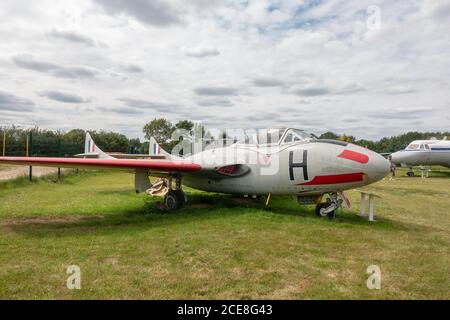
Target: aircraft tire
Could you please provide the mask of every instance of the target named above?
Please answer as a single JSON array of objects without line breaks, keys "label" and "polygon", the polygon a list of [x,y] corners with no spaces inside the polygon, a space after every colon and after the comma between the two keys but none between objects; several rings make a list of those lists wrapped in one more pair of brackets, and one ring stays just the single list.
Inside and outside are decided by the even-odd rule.
[{"label": "aircraft tire", "polygon": [[178,199],[179,203],[178,209],[179,208],[181,208],[185,206],[186,202],[186,198],[185,193],[181,190],[176,190],[174,191],[173,191],[176,195]]},{"label": "aircraft tire", "polygon": [[326,215],[323,215],[321,212],[321,210],[326,208],[331,204],[324,202],[320,203],[316,206],[316,216],[321,217],[326,217]]},{"label": "aircraft tire", "polygon": [[164,204],[167,211],[172,211],[177,209],[180,208],[180,199],[176,192],[172,191],[170,191],[165,195],[164,200]]},{"label": "aircraft tire", "polygon": [[326,203],[321,203],[316,206],[315,212],[316,216],[320,217],[324,217],[328,216],[329,218],[333,218],[335,213],[335,211],[329,212],[331,213],[325,214],[325,215],[321,213],[321,209],[324,209],[330,206],[330,203],[328,203],[324,202]]}]

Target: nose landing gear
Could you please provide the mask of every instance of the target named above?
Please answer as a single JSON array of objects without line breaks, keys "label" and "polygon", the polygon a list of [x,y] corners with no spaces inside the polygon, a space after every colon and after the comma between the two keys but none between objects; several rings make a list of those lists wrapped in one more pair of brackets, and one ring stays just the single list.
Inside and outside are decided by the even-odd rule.
[{"label": "nose landing gear", "polygon": [[319,203],[316,207],[315,212],[317,216],[322,217],[327,217],[331,219],[335,218],[336,210],[342,207],[343,199],[337,194],[339,193],[331,193],[326,201],[327,202]]}]

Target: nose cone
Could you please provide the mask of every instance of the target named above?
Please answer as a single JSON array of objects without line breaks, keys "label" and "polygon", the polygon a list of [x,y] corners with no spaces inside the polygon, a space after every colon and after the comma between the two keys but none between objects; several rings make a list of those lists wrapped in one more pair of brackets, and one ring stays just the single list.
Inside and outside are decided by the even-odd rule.
[{"label": "nose cone", "polygon": [[372,183],[380,180],[384,178],[390,171],[390,162],[385,158],[379,154],[375,152],[371,152],[369,162],[367,166],[366,173],[369,179],[370,183]]},{"label": "nose cone", "polygon": [[398,165],[401,164],[402,160],[402,153],[398,151],[394,153],[391,156],[391,161],[394,163]]},{"label": "nose cone", "polygon": [[373,183],[378,181],[384,178],[389,173],[390,169],[390,162],[385,158],[379,154],[366,148],[361,147],[353,144],[348,144],[347,149],[352,151],[345,151],[339,156],[347,160],[351,160],[345,163],[346,166],[351,166],[352,170],[358,171],[364,174],[364,185]]}]

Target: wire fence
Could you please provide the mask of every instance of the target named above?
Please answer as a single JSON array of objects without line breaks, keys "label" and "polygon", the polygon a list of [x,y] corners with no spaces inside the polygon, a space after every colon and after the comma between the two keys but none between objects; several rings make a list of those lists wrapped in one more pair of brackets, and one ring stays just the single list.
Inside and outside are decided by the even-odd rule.
[{"label": "wire fence", "polygon": [[42,138],[31,140],[25,136],[19,139],[6,136],[6,140],[3,136],[4,142],[2,145],[2,155],[18,157],[23,156],[53,157],[71,157],[77,154],[83,153],[84,148],[83,145],[76,143],[59,140]]}]

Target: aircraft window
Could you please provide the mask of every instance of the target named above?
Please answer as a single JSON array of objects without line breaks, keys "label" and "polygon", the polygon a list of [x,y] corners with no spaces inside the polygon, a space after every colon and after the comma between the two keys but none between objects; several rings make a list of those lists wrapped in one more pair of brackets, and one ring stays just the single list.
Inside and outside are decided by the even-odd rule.
[{"label": "aircraft window", "polygon": [[293,141],[293,137],[294,138],[292,133],[289,133],[286,137],[284,141],[285,143],[289,143]]},{"label": "aircraft window", "polygon": [[407,148],[407,149],[412,150],[414,150],[419,149],[420,145],[418,144],[410,144]]},{"label": "aircraft window", "polygon": [[421,150],[424,150],[425,148],[424,144],[421,144],[420,147]]},{"label": "aircraft window", "polygon": [[427,144],[425,144],[425,149],[430,150],[430,146]]},{"label": "aircraft window", "polygon": [[302,141],[313,138],[308,134],[301,130],[295,129],[290,129],[287,133],[283,143],[289,143],[298,141]]},{"label": "aircraft window", "polygon": [[277,144],[282,136],[285,130],[285,128],[275,128],[277,129],[262,130],[259,132],[257,138],[258,144],[262,145],[267,144]]},{"label": "aircraft window", "polygon": [[[244,144],[254,144],[265,145],[278,144],[280,140],[284,134],[286,130],[285,128],[275,128],[277,129],[262,130],[256,133],[251,134],[249,133],[239,139],[237,143]],[[297,129],[289,129],[286,134],[283,143],[292,143],[292,142],[308,140],[313,138],[313,136],[301,130]]]}]

